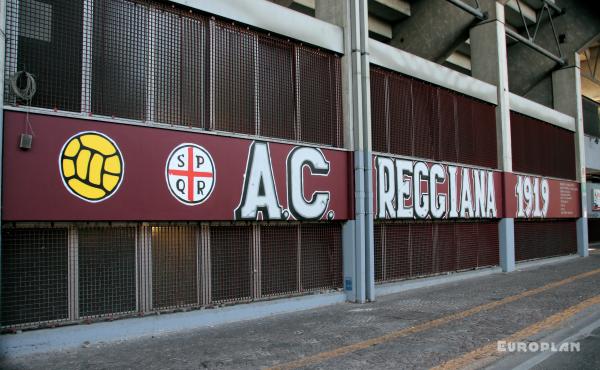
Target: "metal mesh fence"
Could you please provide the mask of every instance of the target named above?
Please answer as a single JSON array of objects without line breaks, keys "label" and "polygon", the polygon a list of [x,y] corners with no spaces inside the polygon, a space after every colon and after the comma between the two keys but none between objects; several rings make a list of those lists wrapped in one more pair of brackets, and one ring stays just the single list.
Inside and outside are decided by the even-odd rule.
[{"label": "metal mesh fence", "polygon": [[376,222],[375,227],[375,281],[380,282],[387,282],[396,280],[489,266],[499,265],[499,246],[498,221],[476,221],[460,222],[438,221],[399,221],[397,222]]},{"label": "metal mesh fence", "polygon": [[341,224],[335,223],[328,223],[326,224],[301,224],[301,240],[300,244],[301,254],[301,286],[303,291],[342,288],[342,232]]},{"label": "metal mesh fence", "polygon": [[515,220],[515,257],[517,261],[521,261],[577,253],[576,221],[570,219],[562,220]]},{"label": "metal mesh fence", "polygon": [[575,148],[574,133],[565,129],[560,128],[536,119],[531,118],[511,111],[511,132],[513,167],[514,171],[575,180],[576,175]]},{"label": "metal mesh fence", "polygon": [[261,289],[261,294],[265,296],[290,293],[299,291],[298,271],[299,263],[299,250],[298,246],[299,228],[297,225],[271,225],[267,226],[261,226],[260,231]]},{"label": "metal mesh fence", "polygon": [[[4,102],[11,104],[16,103],[15,96],[11,94],[8,80],[16,70],[25,70],[33,74],[38,82],[37,91],[31,103],[35,106],[74,111],[81,111],[82,72],[83,22],[83,2],[66,0],[49,2],[34,0],[8,0],[6,6],[7,25],[6,30],[6,52],[5,91]],[[65,37],[57,37],[57,35],[69,35]]]},{"label": "metal mesh fence", "polygon": [[240,300],[250,300],[253,295],[252,291],[254,276],[252,265],[253,243],[252,226],[217,226],[210,228],[211,264],[211,281],[212,301],[217,303]]},{"label": "metal mesh fence", "polygon": [[497,168],[495,106],[404,75],[371,66],[371,106],[373,151],[389,153],[435,160],[468,164],[492,168]]},{"label": "metal mesh fence", "polygon": [[332,58],[328,53],[303,46],[298,46],[296,56],[298,60],[297,71],[298,117],[299,123],[299,140],[309,142],[322,143],[334,146],[342,146],[341,84],[341,63],[337,56]]},{"label": "metal mesh fence", "polygon": [[81,317],[102,316],[136,311],[136,258],[136,229],[129,227],[95,227],[78,229],[78,247],[79,313]]},{"label": "metal mesh fence", "polygon": [[233,224],[101,226],[75,225],[65,228],[4,228],[2,234],[2,329],[29,328],[88,320],[107,319],[162,311],[185,310],[209,306],[295,295],[310,291],[340,289],[342,285],[341,223],[290,223]]},{"label": "metal mesh fence", "polygon": [[341,61],[335,54],[202,14],[194,10],[150,0],[55,0],[50,3],[36,0],[7,0],[7,39],[4,103],[13,105],[26,103],[17,100],[8,83],[10,77],[23,69],[36,76],[38,91],[31,102],[32,106],[87,114],[145,121],[310,142],[339,147],[343,146],[341,103]]},{"label": "metal mesh fence", "polygon": [[186,226],[157,226],[151,228],[152,260],[152,308],[159,309],[181,307],[198,304],[198,231],[196,227]]},{"label": "metal mesh fence", "polygon": [[68,236],[67,229],[12,229],[2,228],[2,273],[1,300],[2,304],[1,317],[2,326],[16,326],[33,322],[50,322],[68,319]]}]

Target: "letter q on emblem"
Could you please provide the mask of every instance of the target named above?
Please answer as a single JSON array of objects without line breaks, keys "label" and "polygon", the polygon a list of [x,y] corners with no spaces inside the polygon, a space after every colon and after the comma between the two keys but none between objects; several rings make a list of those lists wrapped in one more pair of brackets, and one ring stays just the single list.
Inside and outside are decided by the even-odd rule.
[{"label": "letter q on emblem", "polygon": [[186,205],[197,205],[202,203],[208,199],[214,188],[216,180],[216,173],[213,159],[207,150],[198,145],[189,143],[184,143],[172,150],[167,160],[165,173],[167,185],[171,194],[179,201]]}]

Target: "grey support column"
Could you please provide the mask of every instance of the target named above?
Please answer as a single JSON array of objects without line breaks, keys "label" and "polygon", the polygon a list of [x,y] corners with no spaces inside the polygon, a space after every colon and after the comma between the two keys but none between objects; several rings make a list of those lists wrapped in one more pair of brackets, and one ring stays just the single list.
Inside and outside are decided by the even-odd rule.
[{"label": "grey support column", "polygon": [[[0,5],[0,257],[2,250],[2,197],[2,188],[3,182],[2,178],[3,156],[3,144],[4,114],[3,110],[4,100],[4,73],[6,45],[6,23],[7,1],[3,1]],[[0,306],[2,303],[0,298],[0,300]]]},{"label": "grey support column", "polygon": [[369,91],[369,63],[366,48],[368,44],[367,13],[367,0],[317,0],[315,4],[315,14],[317,18],[344,27],[344,56],[342,60],[342,76],[344,123],[344,137],[347,148],[353,150],[354,158],[354,198],[355,218],[345,224],[343,232],[344,276],[344,286],[348,300],[361,303],[374,299],[374,270],[372,184],[372,172]]},{"label": "grey support column", "polygon": [[[497,147],[498,165],[499,169],[506,172],[512,172],[512,161],[509,96],[507,57],[504,12],[504,5],[495,1],[485,1],[481,4],[487,12],[489,19],[471,28],[470,35],[472,76],[479,79],[497,86],[498,104],[496,108]],[[499,225],[500,253],[500,264],[504,272],[509,272],[515,270],[514,218],[501,218]]]},{"label": "grey support column", "polygon": [[579,56],[576,52],[569,60],[568,66],[552,73],[553,97],[554,108],[559,111],[575,118],[575,140],[576,162],[576,178],[581,184],[581,216],[577,221],[577,240],[578,254],[583,257],[589,256],[587,213],[586,165],[584,149],[584,133],[581,94],[580,69],[580,63]]}]

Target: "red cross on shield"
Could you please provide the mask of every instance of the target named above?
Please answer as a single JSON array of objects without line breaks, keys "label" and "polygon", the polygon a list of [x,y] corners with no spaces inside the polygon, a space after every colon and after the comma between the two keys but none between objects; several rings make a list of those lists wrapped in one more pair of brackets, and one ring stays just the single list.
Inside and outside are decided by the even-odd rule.
[{"label": "red cross on shield", "polygon": [[200,204],[207,200],[214,189],[215,181],[215,169],[214,162],[209,152],[204,148],[198,145],[189,143],[185,143],[176,147],[170,154],[167,160],[166,167],[166,180],[170,193],[180,202],[187,205],[195,205]]}]

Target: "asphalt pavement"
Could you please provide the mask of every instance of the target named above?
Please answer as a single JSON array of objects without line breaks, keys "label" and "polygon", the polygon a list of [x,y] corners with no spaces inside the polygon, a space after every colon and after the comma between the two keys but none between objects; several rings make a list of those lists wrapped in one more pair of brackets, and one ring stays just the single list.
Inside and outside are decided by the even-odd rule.
[{"label": "asphalt pavement", "polygon": [[[376,302],[365,304],[342,304],[268,318],[114,343],[90,343],[74,349],[0,359],[0,369],[145,369],[230,369],[261,368],[354,369],[486,368],[513,368],[522,364],[539,369],[600,369],[600,329],[593,330],[578,339],[575,335],[594,323],[600,326],[600,254],[594,253],[588,258],[573,258],[563,262],[524,269],[508,274],[501,273],[379,297]],[[497,341],[529,343],[550,340],[557,343],[568,337],[576,338],[580,344],[581,352],[553,354],[497,352]]]}]

